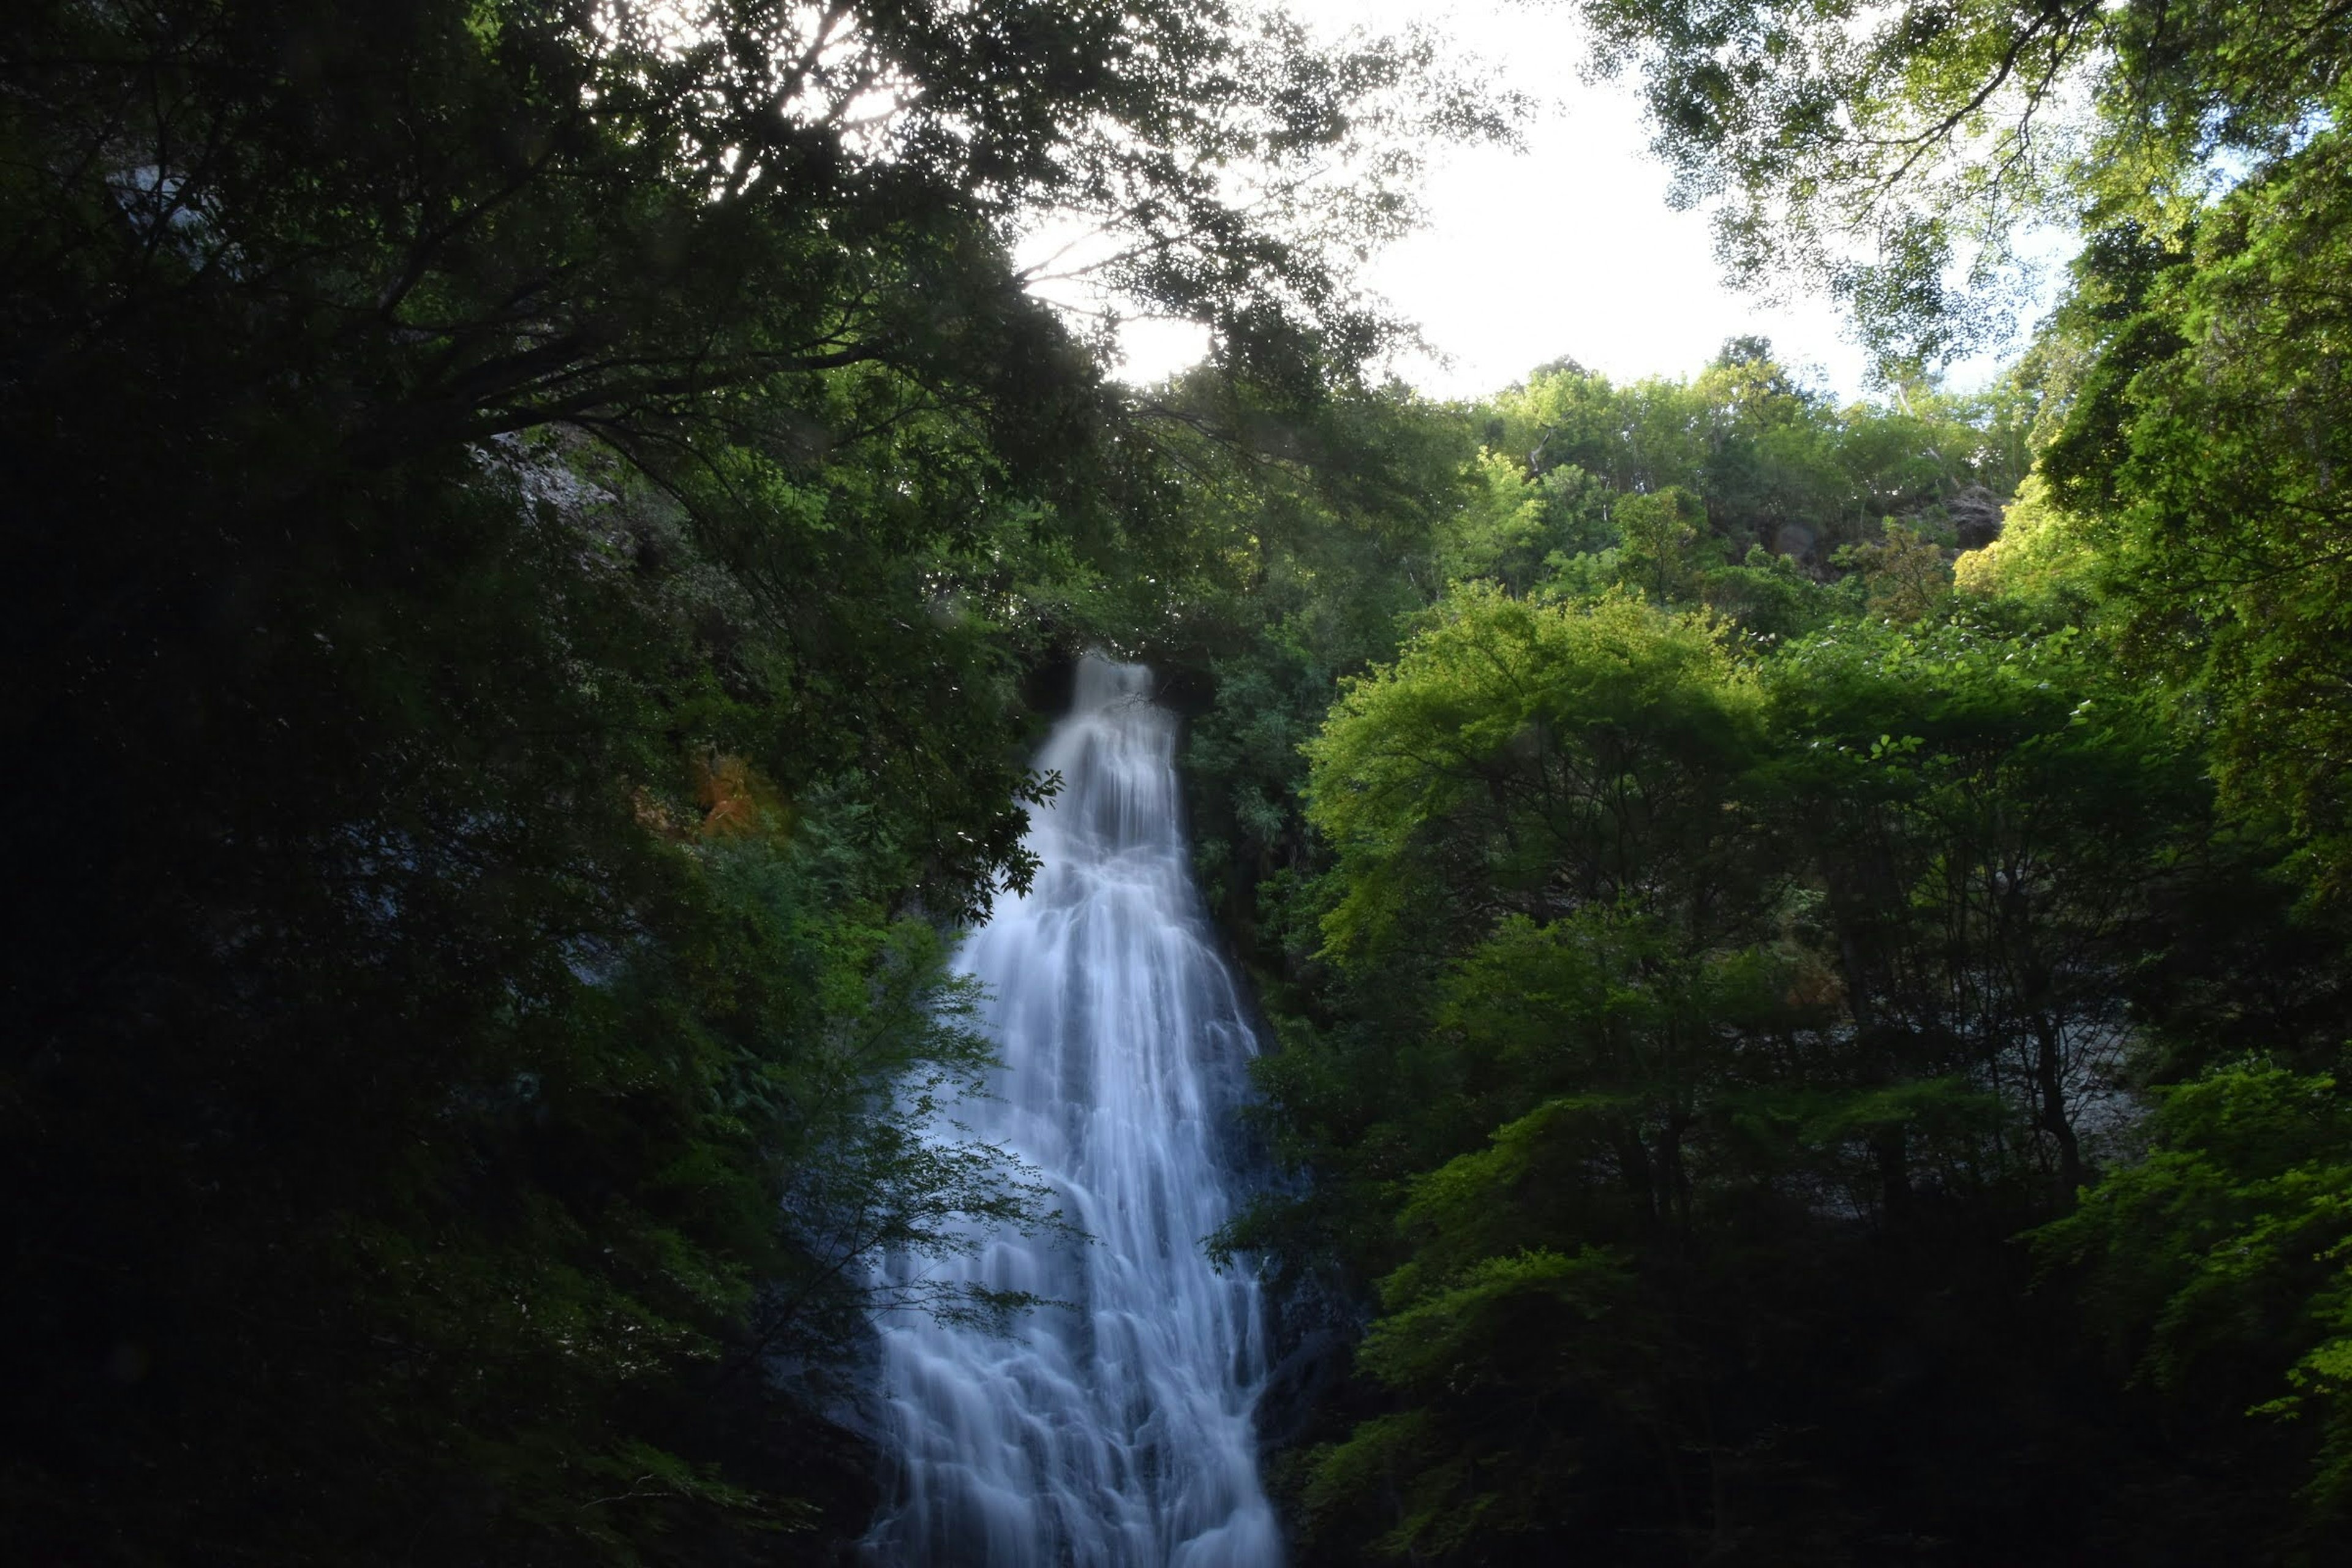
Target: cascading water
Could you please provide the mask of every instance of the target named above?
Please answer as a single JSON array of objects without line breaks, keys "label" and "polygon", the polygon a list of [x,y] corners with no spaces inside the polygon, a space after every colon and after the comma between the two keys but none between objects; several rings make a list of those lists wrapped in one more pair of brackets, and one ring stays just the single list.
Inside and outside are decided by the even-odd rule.
[{"label": "cascading water", "polygon": [[1062,793],[1034,815],[1026,843],[1043,862],[1029,894],[1004,901],[967,943],[962,963],[992,994],[985,1017],[1003,1053],[991,1098],[957,1107],[956,1120],[1034,1164],[1088,1241],[1000,1237],[953,1267],[970,1280],[1051,1299],[1003,1336],[915,1318],[885,1326],[881,1383],[899,1468],[894,1495],[866,1544],[878,1568],[1276,1568],[1281,1557],[1276,1521],[1257,1478],[1251,1408],[1266,1367],[1265,1317],[1254,1281],[1213,1268],[1201,1245],[1231,1214],[1223,1144],[1254,1041],[1233,975],[1213,947],[1190,873],[1180,824],[1174,716],[1148,700],[1149,670],[1088,655],[1080,665],[1073,710],[1048,738],[1039,765],[1063,775]]}]

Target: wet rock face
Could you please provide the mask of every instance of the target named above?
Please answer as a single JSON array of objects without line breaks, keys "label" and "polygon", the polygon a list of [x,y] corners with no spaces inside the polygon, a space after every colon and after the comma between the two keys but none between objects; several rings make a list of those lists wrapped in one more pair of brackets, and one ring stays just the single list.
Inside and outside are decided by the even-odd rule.
[{"label": "wet rock face", "polygon": [[1946,510],[1951,521],[1958,547],[1963,551],[1980,548],[1993,542],[2000,534],[2005,509],[2000,500],[1984,486],[1970,485],[1946,502]]},{"label": "wet rock face", "polygon": [[1767,542],[1767,547],[1772,553],[1790,557],[1801,563],[1811,562],[1815,555],[1816,535],[1811,527],[1800,522],[1787,522],[1780,525]]},{"label": "wet rock face", "polygon": [[1361,1331],[1349,1331],[1334,1323],[1319,1323],[1307,1329],[1286,1343],[1286,1352],[1268,1374],[1253,1413],[1262,1462],[1285,1450],[1304,1447],[1327,1435],[1318,1430],[1335,1393],[1346,1383],[1352,1370],[1352,1348]]}]

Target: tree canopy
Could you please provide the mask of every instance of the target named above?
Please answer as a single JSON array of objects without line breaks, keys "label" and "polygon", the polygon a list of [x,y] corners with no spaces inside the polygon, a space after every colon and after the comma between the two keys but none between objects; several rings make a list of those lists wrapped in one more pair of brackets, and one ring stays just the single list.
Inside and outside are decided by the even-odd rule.
[{"label": "tree canopy", "polygon": [[[743,1563],[832,1559],[866,1531],[878,1462],[853,1412],[876,1315],[926,1310],[986,1325],[1052,1305],[874,1267],[1068,1221],[1005,1150],[916,1134],[992,1065],[954,941],[1025,877],[1036,726],[1079,647],[1151,657],[1183,710],[1195,862],[1268,1026],[1252,1121],[1270,1180],[1214,1248],[1275,1279],[1286,1368],[1256,1413],[1299,1563],[2333,1562],[2352,1540],[2341,1050],[2347,1035],[2345,263],[2340,6],[1583,1],[1599,70],[1638,72],[1683,197],[1717,203],[1734,275],[1830,288],[1881,356],[1879,397],[1843,403],[1746,337],[1684,376],[1617,381],[1562,359],[1483,399],[1438,403],[1377,376],[1402,333],[1350,269],[1407,224],[1433,147],[1510,135],[1517,113],[1419,34],[1327,43],[1239,5],[594,0],[26,0],[0,23],[0,481],[11,503],[4,982],[0,1497],[19,1553],[37,1563]],[[2058,305],[2007,373],[1969,394],[1932,372],[2013,318],[2036,224],[2079,239]],[[1105,374],[1124,318],[1202,324],[1208,362],[1155,387]]]},{"label": "tree canopy", "polygon": [[[1504,134],[1511,113],[1434,69],[1426,39],[1314,49],[1294,26],[1215,5],[153,4],[35,0],[0,24],[0,458],[20,556],[7,585],[11,1039],[0,1079],[13,1279],[1,1488],[16,1543],[37,1561],[728,1562],[860,1532],[872,1460],[824,1414],[870,1323],[878,1253],[966,1246],[974,1224],[1053,1225],[1051,1205],[998,1150],[919,1142],[907,1110],[975,1082],[989,1061],[948,964],[953,927],[1025,876],[1023,808],[1052,792],[1024,756],[1037,680],[1084,637],[1148,637],[1193,548],[1178,506],[1190,423],[1105,381],[1094,332],[1044,300],[1015,248],[1048,221],[1099,227],[1111,247],[1085,265],[1122,299],[1210,324],[1227,395],[1312,426],[1391,327],[1353,295],[1340,264],[1402,217],[1428,139]],[[894,1304],[983,1316],[1018,1304],[983,1293]]]}]

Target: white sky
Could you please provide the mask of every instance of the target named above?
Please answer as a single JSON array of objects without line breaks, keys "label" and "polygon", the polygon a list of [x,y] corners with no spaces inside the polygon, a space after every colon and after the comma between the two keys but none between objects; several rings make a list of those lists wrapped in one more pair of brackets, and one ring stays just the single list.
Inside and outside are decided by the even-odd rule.
[{"label": "white sky", "polygon": [[[1640,103],[1627,83],[1589,87],[1578,76],[1584,48],[1567,12],[1482,0],[1286,0],[1292,16],[1335,37],[1356,26],[1388,31],[1419,21],[1490,64],[1503,81],[1542,100],[1521,153],[1494,148],[1444,153],[1423,195],[1430,224],[1376,258],[1363,277],[1454,363],[1400,364],[1401,374],[1433,395],[1470,396],[1498,391],[1542,363],[1566,355],[1616,380],[1695,374],[1732,335],[1763,334],[1791,368],[1807,366],[1844,399],[1864,392],[1864,355],[1844,335],[1842,315],[1822,299],[1771,310],[1722,286],[1705,212],[1674,212],[1666,203],[1667,172],[1648,154]],[[1139,322],[1124,334],[1126,378],[1146,383],[1198,359],[1204,342],[1197,328]],[[1958,367],[1953,384],[1979,380],[1987,365]]]}]

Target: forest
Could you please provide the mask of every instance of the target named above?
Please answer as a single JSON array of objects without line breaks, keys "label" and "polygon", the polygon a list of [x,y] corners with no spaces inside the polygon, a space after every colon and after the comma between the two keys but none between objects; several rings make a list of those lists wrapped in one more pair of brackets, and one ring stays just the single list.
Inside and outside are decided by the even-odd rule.
[{"label": "forest", "polygon": [[[2331,0],[1571,0],[1592,47],[1559,74],[1634,83],[1679,198],[1707,205],[1732,278],[1835,300],[1878,366],[1870,395],[1843,400],[1752,336],[1675,375],[1625,381],[1559,358],[1479,399],[1434,399],[1386,369],[1413,330],[1356,283],[1444,148],[1512,142],[1528,109],[1425,30],[1326,41],[1276,10],[1210,0],[17,0],[0,21],[0,494],[7,498],[0,1109],[0,1530],[31,1565],[856,1563],[887,1463],[853,1412],[884,1313],[1002,1326],[1053,1303],[876,1271],[1064,1222],[1008,1150],[919,1127],[992,1067],[957,939],[1036,872],[1024,825],[1063,784],[1030,761],[1086,647],[1149,661],[1181,713],[1194,871],[1266,1036],[1248,1117],[1256,1196],[1203,1247],[1267,1282],[1281,1360],[1255,1418],[1293,1564],[2328,1564],[2352,1552],[2352,10]],[[1209,358],[1150,386],[1114,374],[1121,318],[1202,323]],[[1074,306],[1022,244],[1045,216],[1093,231]],[[2032,235],[2069,237],[2051,308],[2032,291]],[[2006,369],[1963,391],[1943,367],[2007,342]]]}]

